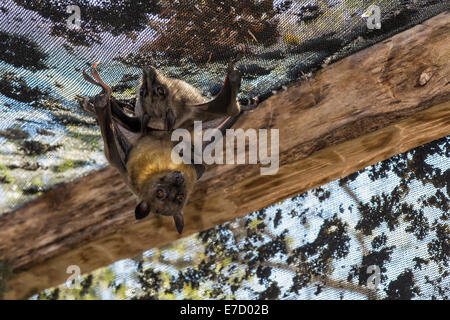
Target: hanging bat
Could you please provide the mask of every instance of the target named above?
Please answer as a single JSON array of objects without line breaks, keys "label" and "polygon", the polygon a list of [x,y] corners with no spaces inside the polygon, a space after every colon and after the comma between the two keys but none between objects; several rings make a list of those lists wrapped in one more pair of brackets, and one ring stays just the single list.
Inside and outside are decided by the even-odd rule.
[{"label": "hanging bat", "polygon": [[[144,67],[140,84],[137,90],[136,103],[134,107],[130,106],[111,97],[112,101],[111,105],[113,117],[125,127],[141,128],[148,127],[155,130],[164,130],[169,131],[179,128],[191,130],[195,121],[209,122],[210,121],[238,115],[242,111],[253,110],[258,103],[242,106],[238,103],[237,96],[241,82],[241,77],[239,71],[233,67],[238,58],[230,62],[225,80],[219,93],[214,99],[210,100],[202,95],[200,91],[184,81],[168,77],[164,75],[154,67]],[[130,108],[134,109],[134,116],[128,116],[121,110]],[[93,108],[90,102],[86,97],[83,107],[88,110]],[[93,80],[83,70],[83,75],[86,80],[95,84]]]},{"label": "hanging bat", "polygon": [[219,118],[232,117],[238,115],[242,109],[237,99],[237,95],[241,82],[241,77],[239,71],[233,68],[232,63],[228,69],[227,75],[224,81],[222,88],[217,96],[210,101],[200,93],[200,91],[184,81],[167,77],[153,67],[147,67],[143,69],[142,79],[137,92],[135,112],[137,117],[149,117],[148,126],[154,129],[167,130],[182,128],[189,130],[193,128],[194,121],[201,121],[205,122]]},{"label": "hanging bat", "polygon": [[[171,158],[174,145],[171,139],[171,131],[154,129],[147,124],[152,118],[146,113],[151,111],[138,112],[133,116],[127,115],[118,101],[112,97],[112,89],[101,78],[96,68],[97,62],[91,68],[91,72],[95,80],[83,72],[85,79],[94,84],[102,87],[102,92],[93,98],[90,107],[97,117],[104,143],[104,149],[105,155],[110,164],[118,170],[126,183],[140,201],[135,210],[135,219],[143,219],[151,212],[156,214],[173,217],[177,231],[181,233],[184,226],[182,210],[194,187],[196,180],[199,179],[204,169],[203,165],[182,163],[176,165]],[[211,105],[201,104],[194,108],[227,117],[219,124],[218,129],[223,133],[235,122],[241,113],[236,101],[236,96],[240,83],[240,74],[235,74],[232,81],[234,85],[224,85],[229,86],[227,96],[233,93],[234,97],[222,96]],[[175,90],[176,86],[168,86],[163,89],[174,93],[178,98],[165,97],[174,101],[186,101],[190,107],[191,98],[181,96],[181,91],[188,95],[190,91]],[[174,124],[190,125],[190,117],[181,117],[177,120],[176,115],[183,115],[183,109],[170,109],[175,116],[175,121],[170,122]],[[153,112],[152,116],[155,124],[167,123],[167,116],[157,119],[158,112]],[[158,92],[157,82],[142,82],[146,89],[153,88]],[[145,81],[149,81],[148,71],[144,71]],[[134,133],[136,137],[130,138],[126,131]],[[197,116],[202,114],[193,112],[190,116]],[[225,103],[224,108],[220,108],[219,102]],[[145,98],[151,93],[146,93],[141,96]],[[173,125],[161,129],[173,128]]]}]

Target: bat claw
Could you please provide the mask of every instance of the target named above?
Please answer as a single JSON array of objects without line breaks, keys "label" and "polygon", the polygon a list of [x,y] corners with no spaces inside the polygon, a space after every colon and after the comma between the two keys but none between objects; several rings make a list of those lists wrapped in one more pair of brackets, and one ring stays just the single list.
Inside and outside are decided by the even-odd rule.
[{"label": "bat claw", "polygon": [[112,92],[112,91],[111,87],[104,82],[100,76],[96,68],[98,66],[99,62],[95,62],[91,67],[91,72],[94,78],[103,89],[107,96],[111,96]]}]

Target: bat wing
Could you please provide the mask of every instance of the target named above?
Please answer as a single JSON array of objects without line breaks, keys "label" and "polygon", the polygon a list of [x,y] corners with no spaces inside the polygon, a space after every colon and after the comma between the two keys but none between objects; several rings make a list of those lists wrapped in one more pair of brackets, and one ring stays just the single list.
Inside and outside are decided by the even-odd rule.
[{"label": "bat wing", "polygon": [[[204,128],[202,129],[211,128],[215,128],[221,132],[222,136],[224,136],[227,129],[231,128],[238,119],[241,116],[242,112],[235,116],[229,117],[228,117],[224,119],[213,120],[206,123]],[[200,179],[203,174],[205,170],[205,166],[202,164],[192,164],[197,173],[197,179]],[[216,141],[212,142],[204,142],[202,146],[202,152],[208,144],[212,143],[216,143],[219,141]],[[194,147],[193,145],[191,151],[193,155],[195,152]]]},{"label": "bat wing", "polygon": [[[141,132],[142,128],[142,120],[135,116],[130,116],[126,114],[123,110],[127,108],[128,105],[115,99],[111,94],[111,88],[104,83],[101,79],[96,69],[96,65],[95,63],[91,69],[91,71],[97,80],[97,81],[87,74],[84,69],[82,73],[85,80],[95,85],[99,86],[103,88],[103,92],[109,92],[108,97],[112,114],[113,119],[120,123],[123,127],[132,132]],[[84,110],[95,113],[94,106],[93,106],[95,98],[91,99],[85,97],[83,102],[80,103]]]},{"label": "bat wing", "polygon": [[191,108],[201,110],[205,112],[211,113],[224,116],[237,116],[240,112],[240,108],[239,104],[237,100],[237,96],[241,83],[241,75],[237,69],[231,68],[232,69],[228,72],[223,84],[222,88],[218,95],[212,100],[206,103],[191,105],[187,105],[188,108]]}]

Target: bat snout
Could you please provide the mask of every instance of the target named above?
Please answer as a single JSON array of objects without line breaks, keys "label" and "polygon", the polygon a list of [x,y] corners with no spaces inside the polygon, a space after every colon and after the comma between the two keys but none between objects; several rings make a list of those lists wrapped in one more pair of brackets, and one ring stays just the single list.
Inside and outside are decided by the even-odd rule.
[{"label": "bat snout", "polygon": [[178,171],[174,171],[173,174],[174,184],[178,186],[180,186],[184,185],[185,181],[184,174],[182,172]]}]

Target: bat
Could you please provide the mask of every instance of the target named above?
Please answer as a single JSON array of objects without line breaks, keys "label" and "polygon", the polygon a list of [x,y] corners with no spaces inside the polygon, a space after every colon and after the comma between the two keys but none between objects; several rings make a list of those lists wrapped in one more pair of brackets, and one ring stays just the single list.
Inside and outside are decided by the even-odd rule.
[{"label": "bat", "polygon": [[[236,116],[242,111],[249,111],[256,107],[257,103],[241,106],[236,98],[241,84],[241,75],[234,65],[239,57],[229,64],[226,77],[219,93],[214,99],[210,100],[202,95],[200,91],[184,81],[168,77],[152,66],[143,68],[142,77],[137,90],[136,103],[134,107],[113,98],[111,103],[113,117],[129,130],[130,127],[140,131],[148,127],[154,130],[163,130],[170,131],[174,129],[181,128],[192,130],[194,121],[208,122],[219,119],[223,120],[228,117]],[[87,97],[82,105],[85,110],[92,111],[92,105]],[[134,109],[134,116],[129,116],[124,113],[123,109]],[[83,71],[84,78],[91,83],[97,83]],[[98,73],[94,67],[93,73]]]},{"label": "bat", "polygon": [[154,67],[147,67],[143,69],[142,79],[137,93],[135,113],[139,117],[145,116],[149,118],[148,126],[154,129],[166,130],[170,130],[178,128],[192,129],[194,121],[201,121],[205,122],[220,118],[231,117],[238,115],[241,110],[237,97],[241,82],[241,77],[239,71],[235,69],[230,65],[222,87],[218,95],[213,99],[209,101],[195,88],[186,82],[178,79],[170,78],[164,75]]},{"label": "bat", "polygon": [[[218,116],[227,116],[217,127],[222,133],[234,123],[241,114],[236,98],[240,83],[240,74],[233,74],[228,85],[226,79],[224,84],[226,95],[215,101],[212,105],[207,102],[195,105],[191,104],[194,99],[179,97],[181,91],[173,91],[178,85],[168,86],[163,89],[172,92],[177,98],[165,96],[176,104],[168,104],[168,110],[172,110],[175,120],[170,120],[171,125],[167,126],[168,122],[167,113],[160,118],[156,118],[159,113],[146,108],[135,112],[135,115],[128,115],[123,110],[124,106],[112,96],[112,89],[101,78],[96,68],[99,63],[94,63],[91,68],[93,79],[83,70],[83,75],[89,82],[101,87],[102,92],[89,101],[89,108],[95,115],[98,121],[104,143],[104,149],[105,155],[110,164],[117,169],[128,186],[138,198],[139,202],[135,209],[135,219],[143,219],[151,213],[173,217],[177,231],[181,234],[184,227],[183,208],[193,190],[195,183],[201,176],[204,170],[204,166],[200,164],[187,164],[180,161],[174,163],[171,158],[174,145],[171,139],[171,130],[177,125],[183,125],[190,126],[197,116],[201,119],[214,119]],[[184,109],[170,108],[174,105],[181,106],[175,101],[185,101],[181,108],[193,108],[193,112],[186,117],[176,117],[184,114]],[[154,89],[158,92],[156,79],[151,85],[145,82],[141,86],[145,86],[145,90]],[[164,128],[152,128],[149,123],[153,117],[155,126],[165,122]],[[144,69],[144,82],[152,78]],[[149,106],[147,102],[141,100],[141,106]],[[220,102],[227,104],[224,108],[216,104]],[[214,116],[202,116],[203,112],[212,114]],[[152,100],[152,105],[157,106],[158,100]],[[130,137],[127,131],[134,133],[135,137]],[[143,99],[150,94],[142,94]],[[234,99],[230,99],[229,94],[234,95]],[[189,94],[191,88],[184,93]],[[177,82],[179,87],[184,85]]]}]

